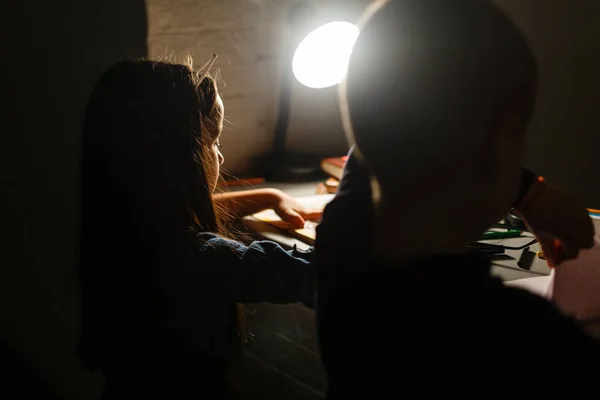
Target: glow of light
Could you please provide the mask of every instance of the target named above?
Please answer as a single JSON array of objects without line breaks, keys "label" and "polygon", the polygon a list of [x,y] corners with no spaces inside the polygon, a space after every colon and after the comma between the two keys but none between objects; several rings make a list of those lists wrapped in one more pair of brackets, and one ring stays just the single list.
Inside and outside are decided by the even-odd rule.
[{"label": "glow of light", "polygon": [[359,35],[359,28],[353,23],[339,21],[325,24],[309,33],[299,45],[295,52],[292,63],[293,72],[297,80],[302,84],[311,88],[324,88],[333,86],[341,82],[346,76],[350,57],[355,43]]}]

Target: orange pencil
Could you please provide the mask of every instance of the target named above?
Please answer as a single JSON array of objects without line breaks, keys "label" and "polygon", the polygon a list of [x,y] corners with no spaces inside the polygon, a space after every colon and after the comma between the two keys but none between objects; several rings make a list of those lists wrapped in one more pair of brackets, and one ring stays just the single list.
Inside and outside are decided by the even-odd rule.
[{"label": "orange pencil", "polygon": [[596,214],[600,214],[600,210],[588,208],[587,211],[588,209],[589,213]]}]

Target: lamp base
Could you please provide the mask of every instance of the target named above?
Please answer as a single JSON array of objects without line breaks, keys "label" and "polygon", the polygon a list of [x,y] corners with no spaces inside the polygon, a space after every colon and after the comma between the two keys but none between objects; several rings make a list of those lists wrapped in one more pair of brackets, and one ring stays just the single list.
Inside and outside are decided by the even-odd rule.
[{"label": "lamp base", "polygon": [[259,173],[267,180],[273,182],[303,182],[314,181],[326,178],[326,175],[322,170],[320,164],[323,157],[318,155],[301,153],[281,152],[283,153],[273,153],[261,156],[257,161]]}]

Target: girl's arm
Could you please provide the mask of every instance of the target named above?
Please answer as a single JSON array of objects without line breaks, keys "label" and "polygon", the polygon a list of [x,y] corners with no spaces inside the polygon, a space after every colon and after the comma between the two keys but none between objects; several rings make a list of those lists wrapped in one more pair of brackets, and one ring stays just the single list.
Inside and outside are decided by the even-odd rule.
[{"label": "girl's arm", "polygon": [[236,206],[233,211],[240,217],[248,216],[273,207],[274,204],[278,202],[281,192],[275,189],[250,189],[252,190],[247,190],[232,192],[218,193],[213,196],[213,200],[219,202],[234,202]]},{"label": "girl's arm", "polygon": [[235,241],[225,239],[209,233],[200,233],[198,237],[200,244],[199,251],[202,257],[202,263],[199,267],[204,279],[214,283],[214,287],[223,290],[227,299],[242,303],[264,302],[281,303],[302,302],[310,306],[313,302],[316,289],[316,266],[309,259],[312,254],[303,254],[294,250],[287,251],[277,244],[269,241],[256,241],[247,246]]},{"label": "girl's arm", "polygon": [[234,203],[232,211],[236,213],[238,217],[242,217],[254,214],[267,209],[273,209],[278,215],[283,220],[289,223],[296,228],[304,228],[305,219],[319,219],[322,211],[306,209],[295,200],[281,191],[276,189],[254,189],[235,192],[219,193],[214,195],[213,198],[216,202]]}]

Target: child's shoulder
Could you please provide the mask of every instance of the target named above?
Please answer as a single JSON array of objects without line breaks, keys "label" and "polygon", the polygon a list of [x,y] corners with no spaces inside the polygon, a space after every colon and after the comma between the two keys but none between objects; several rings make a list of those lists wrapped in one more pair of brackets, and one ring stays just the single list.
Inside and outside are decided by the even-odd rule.
[{"label": "child's shoulder", "polygon": [[224,238],[216,234],[207,232],[196,233],[196,238],[198,245],[198,251],[210,253],[213,252],[231,252],[241,257],[247,250],[249,248],[241,242]]},{"label": "child's shoulder", "polygon": [[286,250],[277,243],[268,240],[254,241],[247,245],[238,241],[227,239],[213,233],[202,232],[196,234],[196,238],[198,245],[198,250],[205,254],[213,254],[218,257],[229,256],[235,256],[239,258],[265,259],[277,259],[284,262],[287,258],[305,261],[305,262],[312,261],[313,248],[302,251],[295,248],[291,250]]}]

